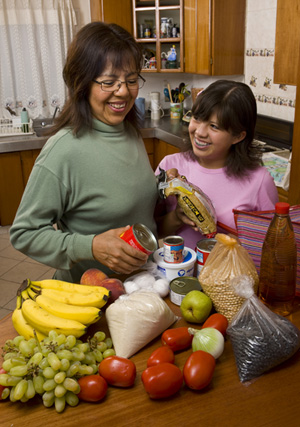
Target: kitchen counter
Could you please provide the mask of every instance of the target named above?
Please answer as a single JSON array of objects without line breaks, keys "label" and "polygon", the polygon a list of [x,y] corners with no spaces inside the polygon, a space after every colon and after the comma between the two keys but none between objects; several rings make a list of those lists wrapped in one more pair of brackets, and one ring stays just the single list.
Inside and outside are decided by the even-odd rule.
[{"label": "kitchen counter", "polygon": [[[142,138],[155,138],[160,139],[181,149],[189,141],[188,126],[181,121],[177,120],[172,120],[167,115],[159,120],[154,121],[149,118],[146,118],[141,129]],[[47,141],[47,137],[37,137],[36,134],[22,136],[0,137],[0,153],[4,153],[37,149],[41,149]]]},{"label": "kitchen counter", "polygon": [[[94,404],[82,402],[76,407],[67,406],[64,412],[59,414],[52,408],[45,408],[38,397],[31,400],[26,403],[5,401],[0,402],[1,410],[1,427],[39,427],[49,425],[54,427],[67,426],[74,427],[83,425],[99,426],[109,425],[118,427],[128,425],[132,427],[195,426],[215,427],[220,425],[227,427],[264,427],[268,426],[279,427],[286,425],[290,427],[298,427],[300,418],[299,392],[300,372],[300,351],[287,361],[255,380],[242,384],[239,379],[230,340],[226,339],[224,352],[218,360],[211,384],[201,391],[193,391],[184,386],[175,396],[162,400],[151,400],[146,393],[141,382],[141,375],[146,366],[147,359],[155,348],[160,347],[160,338],[158,337],[131,358],[137,368],[136,384],[128,390],[109,386],[106,398],[102,401]],[[0,346],[16,335],[11,320],[11,315],[7,315],[0,323]],[[175,363],[182,369],[191,349],[175,354]],[[174,327],[188,325],[180,316],[180,309],[167,299],[167,303],[179,318]],[[296,310],[289,319],[300,328],[300,305],[297,299]],[[97,330],[108,331],[104,317],[96,324],[91,326],[90,334]]]}]

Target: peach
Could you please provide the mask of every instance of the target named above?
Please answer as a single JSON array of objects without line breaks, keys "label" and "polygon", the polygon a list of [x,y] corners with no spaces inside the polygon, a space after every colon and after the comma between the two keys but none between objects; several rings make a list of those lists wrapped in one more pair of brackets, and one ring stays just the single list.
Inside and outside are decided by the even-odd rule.
[{"label": "peach", "polygon": [[106,288],[111,291],[111,295],[107,303],[111,303],[118,299],[120,295],[122,295],[126,293],[125,288],[121,280],[120,280],[116,278],[106,278],[101,282],[101,286]]},{"label": "peach", "polygon": [[82,275],[80,280],[80,284],[94,286],[102,286],[102,282],[103,280],[108,278],[108,277],[104,272],[100,270],[95,268],[93,268],[86,270]]}]

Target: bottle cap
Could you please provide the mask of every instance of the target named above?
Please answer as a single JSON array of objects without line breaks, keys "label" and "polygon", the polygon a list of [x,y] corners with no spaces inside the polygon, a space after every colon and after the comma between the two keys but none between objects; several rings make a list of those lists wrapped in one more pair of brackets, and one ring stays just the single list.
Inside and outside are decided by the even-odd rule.
[{"label": "bottle cap", "polygon": [[288,203],[283,202],[279,202],[275,204],[275,212],[279,214],[288,214],[289,212],[290,204]]}]

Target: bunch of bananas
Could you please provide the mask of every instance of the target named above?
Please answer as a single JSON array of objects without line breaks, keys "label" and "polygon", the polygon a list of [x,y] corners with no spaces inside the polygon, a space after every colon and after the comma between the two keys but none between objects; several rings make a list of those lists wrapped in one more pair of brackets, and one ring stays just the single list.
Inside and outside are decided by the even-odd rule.
[{"label": "bunch of bananas", "polygon": [[89,325],[99,320],[102,314],[101,309],[107,302],[111,292],[104,287],[81,285],[50,279],[51,280],[33,281],[27,279],[21,285],[17,293],[17,304],[12,316],[12,320],[14,327],[18,334],[23,336],[27,339],[34,338],[36,334],[39,341],[43,340],[49,333],[52,330],[65,335],[73,335],[77,338],[84,335]]}]

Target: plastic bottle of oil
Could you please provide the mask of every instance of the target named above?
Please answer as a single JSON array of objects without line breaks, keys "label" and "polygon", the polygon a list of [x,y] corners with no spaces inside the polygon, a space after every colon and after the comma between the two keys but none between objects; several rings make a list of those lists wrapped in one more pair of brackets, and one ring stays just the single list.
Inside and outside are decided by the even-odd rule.
[{"label": "plastic bottle of oil", "polygon": [[297,259],[297,251],[295,237],[289,213],[290,204],[281,202],[275,205],[275,214],[268,229],[263,245],[260,269],[259,286],[259,298],[273,311],[283,316],[287,316],[292,312],[295,295],[296,285]]}]

